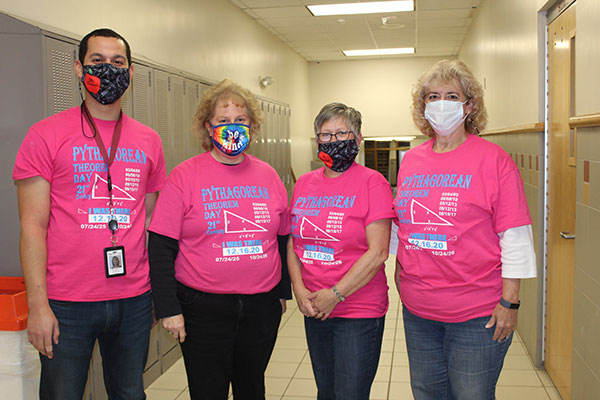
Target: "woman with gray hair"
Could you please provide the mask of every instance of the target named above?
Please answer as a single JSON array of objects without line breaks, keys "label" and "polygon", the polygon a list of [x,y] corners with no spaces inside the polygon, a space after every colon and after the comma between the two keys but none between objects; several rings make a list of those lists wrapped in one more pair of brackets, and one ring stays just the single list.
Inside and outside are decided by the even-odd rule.
[{"label": "woman with gray hair", "polygon": [[314,121],[315,139],[319,150],[318,157],[325,163],[324,167],[301,176],[295,186],[292,202],[292,237],[288,243],[288,265],[294,293],[300,309],[305,316],[305,329],[319,400],[332,399],[356,400],[369,398],[371,386],[377,369],[381,347],[385,316],[388,306],[387,285],[383,262],[387,259],[391,220],[393,216],[391,187],[379,172],[354,163],[362,139],[361,126],[361,115],[357,110],[340,103],[331,103],[322,108]]}]

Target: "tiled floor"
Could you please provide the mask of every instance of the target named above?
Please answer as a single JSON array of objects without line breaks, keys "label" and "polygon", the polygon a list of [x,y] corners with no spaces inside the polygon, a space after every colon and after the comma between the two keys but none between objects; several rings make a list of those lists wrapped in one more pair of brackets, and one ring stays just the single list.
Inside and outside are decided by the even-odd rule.
[{"label": "tiled floor", "polygon": [[[307,349],[303,325],[303,318],[294,301],[288,301],[288,311],[284,314],[275,349],[266,373],[266,391],[268,400],[304,400],[316,398],[316,390]],[[386,328],[384,334],[382,351],[378,370],[371,392],[371,399],[412,399],[409,381],[408,362],[401,315],[399,313],[399,297],[391,281],[390,290],[390,307],[386,317]],[[534,368],[519,338],[516,334],[509,350],[497,389],[497,400],[560,400],[561,398],[546,372]],[[147,389],[146,393],[149,400],[176,400],[189,399],[187,384],[183,362],[181,359]],[[387,268],[388,276],[392,276],[393,257],[389,258]]]}]

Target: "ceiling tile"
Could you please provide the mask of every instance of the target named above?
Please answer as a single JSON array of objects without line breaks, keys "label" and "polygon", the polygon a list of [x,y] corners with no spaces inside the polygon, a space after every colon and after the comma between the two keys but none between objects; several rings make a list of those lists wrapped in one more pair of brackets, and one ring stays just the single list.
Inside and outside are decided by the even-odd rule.
[{"label": "ceiling tile", "polygon": [[306,24],[307,25],[320,25],[313,17],[293,17],[291,18],[277,18],[265,19],[264,22],[269,24],[275,27],[279,27],[283,26],[286,27],[297,26]]},{"label": "ceiling tile", "polygon": [[427,11],[423,11],[416,13],[417,21],[431,20],[454,19],[464,19],[468,18],[472,9],[468,8],[466,9],[437,10]]},{"label": "ceiling tile", "polygon": [[249,8],[261,8],[279,6],[298,6],[303,4],[303,2],[299,0],[240,0],[235,0],[234,3],[239,2],[243,3]]},{"label": "ceiling tile", "polygon": [[305,7],[299,6],[295,6],[293,7],[282,7],[260,8],[252,8],[251,10],[260,18],[264,19],[277,18],[300,17],[313,17],[310,13]]},{"label": "ceiling tile", "polygon": [[419,29],[435,27],[455,27],[468,26],[470,23],[470,19],[437,19],[435,20],[431,20],[419,21],[418,26],[419,24]]},{"label": "ceiling tile", "polygon": [[[231,0],[232,4],[240,8],[307,60],[353,60],[357,58],[346,58],[340,51],[344,49],[387,48],[392,47],[411,47],[416,45],[416,56],[451,56],[456,55],[472,22],[472,7],[478,7],[482,0],[416,0],[416,11],[404,13],[353,15],[313,17],[304,6],[312,4],[356,2],[361,0]],[[389,58],[398,56],[368,57],[374,59]]]},{"label": "ceiling tile", "polygon": [[480,2],[479,0],[417,0],[415,8],[419,10],[430,10],[447,9],[451,9],[470,8]]}]

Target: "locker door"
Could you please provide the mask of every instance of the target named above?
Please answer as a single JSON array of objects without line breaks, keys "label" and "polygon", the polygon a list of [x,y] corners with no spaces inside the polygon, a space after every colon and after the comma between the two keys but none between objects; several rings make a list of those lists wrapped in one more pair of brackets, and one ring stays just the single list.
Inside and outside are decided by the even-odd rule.
[{"label": "locker door", "polygon": [[281,108],[280,104],[273,107],[273,127],[272,131],[273,141],[272,164],[271,164],[281,178],[282,174],[281,161],[282,157],[281,148],[281,128],[280,124]]},{"label": "locker door", "polygon": [[50,116],[80,104],[80,100],[78,92],[78,79],[74,71],[74,62],[76,58],[76,46],[50,37],[44,37],[46,82],[46,108],[44,113],[46,117]]},{"label": "locker door", "polygon": [[[122,104],[121,104],[123,112],[124,113],[129,116],[133,118],[133,101],[132,94],[134,82],[133,79],[130,83],[129,87],[125,92],[122,97]],[[134,75],[135,77],[135,72]]]},{"label": "locker door", "polygon": [[169,117],[171,105],[170,96],[170,78],[168,73],[158,70],[154,70],[154,96],[155,100],[154,109],[154,128],[158,133],[162,140],[166,163],[167,172],[170,172],[174,165],[172,147],[172,135],[170,131],[170,124]]},{"label": "locker door", "polygon": [[187,154],[187,158],[191,158],[204,151],[202,148],[200,140],[192,130],[192,122],[198,105],[202,95],[208,86],[192,80],[185,80],[186,88],[186,105],[187,111],[185,116],[184,133],[188,139]]},{"label": "locker door", "polygon": [[267,110],[265,118],[265,140],[263,150],[263,155],[262,160],[270,164],[272,163],[273,149],[273,140],[273,105],[270,103],[266,103],[266,110]]},{"label": "locker door", "polygon": [[185,104],[186,104],[186,98],[184,92],[184,78],[174,75],[170,75],[171,88],[170,92],[171,98],[171,110],[170,114],[173,150],[173,166],[175,166],[187,159],[188,137],[187,132],[185,129],[185,120],[187,112]]},{"label": "locker door", "polygon": [[268,123],[267,118],[267,111],[266,102],[260,100],[260,105],[263,118],[263,122],[260,133],[259,139],[253,144],[254,148],[252,154],[264,161],[264,152],[266,137],[267,127]]},{"label": "locker door", "polygon": [[291,110],[287,107],[287,113],[285,121],[286,148],[287,160],[288,178],[287,180],[288,190],[292,191],[291,190],[293,186],[292,173],[292,167],[291,148],[292,144],[291,137]]},{"label": "locker door", "polygon": [[132,114],[134,119],[150,127],[154,128],[153,113],[154,115],[153,86],[153,74],[152,69],[144,65],[136,64],[135,67],[135,72],[133,77],[132,86],[130,90],[132,98]]}]

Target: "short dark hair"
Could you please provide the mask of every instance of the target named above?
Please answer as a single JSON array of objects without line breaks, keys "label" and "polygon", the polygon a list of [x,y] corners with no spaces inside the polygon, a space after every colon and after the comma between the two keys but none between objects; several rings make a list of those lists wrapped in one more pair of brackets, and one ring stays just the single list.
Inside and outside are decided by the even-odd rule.
[{"label": "short dark hair", "polygon": [[106,28],[101,28],[93,31],[84,36],[80,42],[79,47],[79,60],[83,66],[84,62],[84,59],[88,49],[88,44],[89,38],[94,37],[104,37],[115,38],[123,41],[125,45],[126,49],[126,54],[128,62],[128,66],[131,66],[131,52],[130,47],[127,41],[121,35],[114,31],[110,29]]}]

